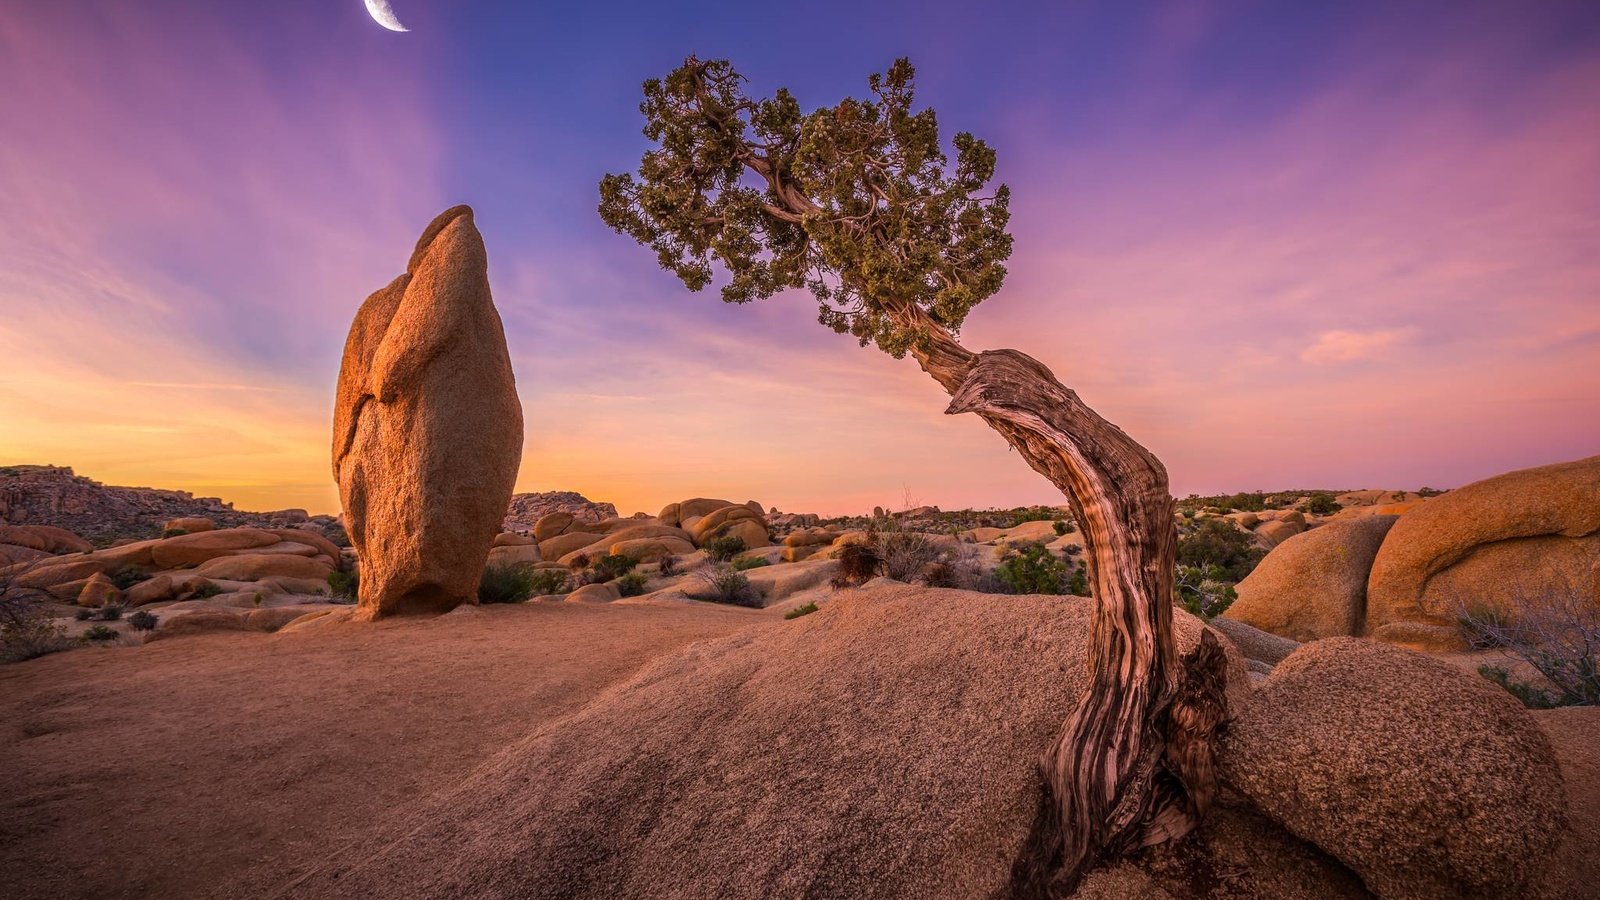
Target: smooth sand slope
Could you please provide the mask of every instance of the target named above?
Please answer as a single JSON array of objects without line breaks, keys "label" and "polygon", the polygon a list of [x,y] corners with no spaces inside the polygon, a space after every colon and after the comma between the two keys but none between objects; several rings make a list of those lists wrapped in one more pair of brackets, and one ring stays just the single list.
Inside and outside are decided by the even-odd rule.
[{"label": "smooth sand slope", "polygon": [[74,651],[0,669],[0,895],[7,898],[260,896],[304,871],[397,808],[408,808],[436,789],[454,784],[490,756],[544,723],[574,711],[654,658],[700,639],[782,620],[744,609],[698,605],[600,606],[534,603],[465,610],[449,616],[282,635],[239,633],[207,635],[132,648]]}]

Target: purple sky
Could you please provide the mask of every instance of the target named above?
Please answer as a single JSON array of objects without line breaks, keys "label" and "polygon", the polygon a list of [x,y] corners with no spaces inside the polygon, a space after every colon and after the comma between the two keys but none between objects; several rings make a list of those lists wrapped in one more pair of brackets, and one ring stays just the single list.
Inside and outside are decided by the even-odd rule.
[{"label": "purple sky", "polygon": [[745,4],[611,5],[394,0],[407,35],[381,30],[356,0],[288,0],[273,4],[0,0],[0,462],[68,464],[97,479],[217,493],[248,508],[338,508],[327,459],[332,388],[345,331],[360,300],[401,271],[415,237],[434,214],[459,201],[475,205],[524,401],[528,435],[519,490],[576,489],[631,511],[701,494],[830,513],[915,500],[951,507],[1057,501],[1059,495],[975,418],[943,417],[943,393],[918,370],[818,327],[812,300],[798,294],[743,308],[687,292],[641,248],[607,230],[593,213],[599,176],[632,168],[642,151],[637,85],[692,53],[732,58],[761,93],[787,84],[808,108],[865,92],[865,75],[906,54],[919,66],[919,99],[938,108],[945,131],[972,130],[992,143],[1014,195],[1015,252],[1006,288],[971,314],[963,341],[975,349],[1012,346],[1032,354],[1166,461],[1176,493],[1289,487],[1447,487],[1512,468],[1600,453],[1600,5],[1588,3],[811,4],[800,23]]}]

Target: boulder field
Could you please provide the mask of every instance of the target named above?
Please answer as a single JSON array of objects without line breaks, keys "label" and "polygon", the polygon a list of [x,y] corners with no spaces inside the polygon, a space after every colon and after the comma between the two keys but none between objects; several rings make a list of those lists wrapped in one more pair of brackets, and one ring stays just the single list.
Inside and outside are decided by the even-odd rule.
[{"label": "boulder field", "polygon": [[487,254],[469,207],[457,206],[436,217],[419,240],[404,273],[362,303],[345,346],[336,395],[332,458],[349,534],[363,561],[358,618],[371,619],[393,614],[443,612],[474,601],[489,549],[507,514],[522,448],[522,414],[501,321],[492,299],[487,274]]},{"label": "boulder field", "polygon": [[1298,641],[1357,634],[1423,650],[1454,651],[1467,646],[1459,621],[1465,613],[1516,620],[1520,609],[1539,609],[1552,598],[1569,597],[1585,608],[1600,610],[1600,460],[1600,456],[1498,475],[1421,502],[1375,505],[1360,515],[1337,517],[1278,545],[1238,587],[1238,599],[1223,616]]}]

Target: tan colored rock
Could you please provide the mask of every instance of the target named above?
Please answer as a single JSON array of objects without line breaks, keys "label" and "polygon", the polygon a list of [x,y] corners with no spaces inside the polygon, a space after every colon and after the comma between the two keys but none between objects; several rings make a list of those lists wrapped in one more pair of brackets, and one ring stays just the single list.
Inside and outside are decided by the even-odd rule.
[{"label": "tan colored rock", "polygon": [[[281,554],[247,554],[218,557],[203,564],[196,569],[196,574],[213,579],[250,582],[279,577],[325,581],[333,570],[332,566],[304,556]],[[366,577],[367,566],[363,566],[363,584]]]},{"label": "tan colored rock", "polygon": [[1223,634],[1247,660],[1258,661],[1267,665],[1268,669],[1288,656],[1300,647],[1300,643],[1226,617],[1217,617],[1208,622],[1209,626]]},{"label": "tan colored rock", "polygon": [[622,542],[648,538],[668,538],[678,541],[691,542],[690,535],[679,528],[655,524],[636,524],[629,527],[609,530],[604,536],[607,541],[614,542]]},{"label": "tan colored rock", "polygon": [[318,552],[336,560],[340,558],[344,551],[320,533],[310,528],[272,528],[264,530],[277,535],[285,542],[295,543],[314,547]]},{"label": "tan colored rock", "polygon": [[685,539],[667,536],[630,539],[616,542],[608,547],[608,553],[628,557],[638,563],[657,562],[666,556],[682,556],[695,552],[695,546]]},{"label": "tan colored rock", "polygon": [[831,544],[839,535],[839,531],[827,528],[818,527],[802,529],[786,536],[782,543],[787,547],[825,546]]},{"label": "tan colored rock", "polygon": [[105,574],[95,573],[83,586],[77,596],[77,605],[85,607],[99,607],[107,605],[121,603],[121,591],[110,580]]},{"label": "tan colored rock", "polygon": [[282,542],[278,535],[261,529],[249,528],[234,528],[181,535],[159,541],[151,550],[152,562],[161,569],[168,569],[197,566],[232,551],[255,551]]},{"label": "tan colored rock", "polygon": [[358,621],[396,614],[445,612],[462,603],[473,603],[493,538],[502,528],[518,471],[522,442],[522,414],[501,322],[489,290],[486,252],[469,207],[457,206],[434,219],[420,239],[403,275],[368,298],[357,314],[346,343],[335,404],[333,470],[340,487],[348,531],[362,561]]},{"label": "tan colored rock", "polygon": [[214,608],[206,610],[194,610],[175,615],[162,613],[156,629],[145,637],[145,643],[179,637],[218,632],[249,630],[243,615]]},{"label": "tan colored rock", "polygon": [[492,546],[499,547],[537,545],[537,541],[534,536],[510,532],[503,532],[494,538]]},{"label": "tan colored rock", "polygon": [[608,539],[603,535],[584,532],[572,532],[542,541],[538,546],[543,559],[559,559],[576,551],[586,549]]},{"label": "tan colored rock", "polygon": [[661,524],[689,528],[683,523],[688,519],[702,517],[716,510],[736,505],[726,500],[706,498],[695,498],[678,503],[668,504],[657,517]]},{"label": "tan colored rock", "polygon": [[770,606],[803,591],[826,585],[838,571],[839,562],[828,559],[811,559],[791,564],[751,568],[744,573],[755,591],[761,596],[763,606]]},{"label": "tan colored rock", "polygon": [[1221,762],[1224,779],[1275,821],[1343,861],[1379,896],[1417,898],[1514,897],[1552,854],[1565,827],[1566,803],[1559,770],[1548,740],[1517,701],[1486,680],[1441,661],[1360,638],[1331,638],[1304,645],[1282,662],[1253,692],[1249,703],[1225,732]]},{"label": "tan colored rock", "polygon": [[308,615],[328,613],[337,608],[324,604],[297,604],[284,606],[254,609],[244,615],[245,623],[250,629],[268,632],[277,632],[285,626]]},{"label": "tan colored rock", "polygon": [[1304,524],[1279,519],[1266,521],[1258,525],[1253,532],[1265,547],[1272,548],[1305,531]]},{"label": "tan colored rock", "polygon": [[212,531],[216,528],[214,520],[203,517],[184,517],[171,520],[165,523],[163,530],[167,532],[178,531],[186,533],[196,533]]},{"label": "tan colored rock", "polygon": [[797,546],[785,546],[782,551],[781,558],[784,562],[792,563],[802,561],[814,555],[822,548],[818,545],[801,545]]},{"label": "tan colored rock", "polygon": [[535,538],[541,542],[566,533],[577,521],[571,513],[557,511],[545,514],[535,523],[533,533]]},{"label": "tan colored rock", "polygon": [[[1535,603],[1539,597],[1569,591],[1600,604],[1600,455],[1570,462],[1507,473],[1453,490],[1407,512],[1399,519],[1376,555],[1368,586],[1367,633],[1377,638],[1439,649],[1454,649],[1461,641],[1456,625],[1461,608],[1491,610],[1514,616],[1506,601],[1517,595]],[[1418,645],[1419,635],[1430,642]]]},{"label": "tan colored rock", "polygon": [[491,548],[487,561],[487,565],[494,566],[530,566],[543,561],[538,544],[527,544],[525,545],[504,545]]},{"label": "tan colored rock", "polygon": [[52,554],[80,553],[91,551],[94,546],[68,530],[48,525],[0,525],[0,545],[13,545]]},{"label": "tan colored rock", "polygon": [[566,597],[566,602],[579,603],[609,603],[621,599],[620,589],[613,583],[602,583],[585,585],[569,593]]},{"label": "tan colored rock", "polygon": [[298,634],[333,627],[352,619],[356,610],[349,606],[339,606],[324,612],[309,612],[281,627],[276,633],[280,635]]},{"label": "tan colored rock", "polygon": [[1381,543],[1397,519],[1377,515],[1333,521],[1288,539],[1271,551],[1237,587],[1238,598],[1222,616],[1292,640],[1304,642],[1328,637],[1360,635],[1363,631],[1368,576]]},{"label": "tan colored rock", "polygon": [[176,599],[178,592],[176,583],[171,576],[163,574],[154,576],[127,589],[124,593],[124,601],[127,605],[135,607]]}]

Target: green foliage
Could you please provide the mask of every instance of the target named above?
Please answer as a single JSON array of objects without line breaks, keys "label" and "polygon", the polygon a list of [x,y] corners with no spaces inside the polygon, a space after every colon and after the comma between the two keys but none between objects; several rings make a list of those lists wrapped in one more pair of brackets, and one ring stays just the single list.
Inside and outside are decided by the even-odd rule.
[{"label": "green foliage", "polygon": [[900,358],[919,337],[922,320],[958,332],[969,310],[1000,288],[1013,241],[1007,232],[1009,189],[1000,184],[989,197],[980,195],[995,171],[995,153],[967,132],[954,135],[955,165],[949,170],[933,110],[912,111],[914,69],[905,58],[869,79],[870,99],[848,99],[806,114],[786,88],[761,101],[746,96],[743,79],[726,60],[701,61],[692,56],[665,78],[644,83],[645,136],[653,143],[635,174],[606,175],[600,184],[599,215],[610,227],[655,250],[659,263],[695,292],[709,286],[716,264],[731,276],[720,292],[726,302],[746,303],[792,288],[809,290],[819,303],[819,322]]},{"label": "green foliage", "polygon": [[125,566],[109,574],[107,578],[120,590],[126,590],[151,578],[150,573],[143,569],[135,566]]},{"label": "green foliage", "polygon": [[785,613],[784,618],[790,620],[808,615],[817,611],[819,606],[814,601],[795,608]]},{"label": "green foliage", "polygon": [[567,593],[570,589],[571,576],[569,572],[560,569],[548,568],[532,570],[531,581],[533,595],[543,596]]},{"label": "green foliage", "polygon": [[353,569],[349,571],[334,570],[327,578],[330,589],[331,597],[339,602],[354,603],[359,597],[359,570]]},{"label": "green foliage", "polygon": [[1305,511],[1312,514],[1322,516],[1332,515],[1340,511],[1343,507],[1335,499],[1331,493],[1323,491],[1311,493],[1306,503]]},{"label": "green foliage", "polygon": [[769,560],[760,556],[748,556],[735,559],[732,562],[733,568],[737,570],[742,571],[754,568],[765,567],[771,564]]},{"label": "green foliage", "polygon": [[153,631],[159,623],[159,617],[145,610],[138,610],[128,616],[127,620],[130,628],[136,631]]},{"label": "green foliage", "polygon": [[720,536],[707,541],[702,547],[713,561],[726,562],[747,549],[745,541],[739,536]]},{"label": "green foliage", "polygon": [[1054,532],[1058,536],[1064,536],[1075,531],[1075,525],[1069,522],[1062,520],[1057,520],[1052,523]]},{"label": "green foliage", "polygon": [[80,636],[81,641],[100,642],[116,640],[119,632],[103,624],[96,624],[85,630]]},{"label": "green foliage", "polygon": [[1528,684],[1513,680],[1508,670],[1502,667],[1485,664],[1479,666],[1478,671],[1482,676],[1494,682],[1516,697],[1526,707],[1533,709],[1551,709],[1571,704],[1562,698]]},{"label": "green foliage", "polygon": [[524,601],[535,595],[534,570],[529,567],[520,565],[491,565],[486,567],[481,578],[478,593],[479,602],[483,604],[515,603]]},{"label": "green foliage", "polygon": [[195,590],[191,599],[206,599],[220,595],[223,591],[222,587],[213,582],[208,581]]},{"label": "green foliage", "polygon": [[185,535],[189,533],[187,529],[179,528],[168,528],[163,530],[161,537],[164,539]]},{"label": "green foliage", "polygon": [[726,562],[711,562],[694,572],[696,587],[689,595],[693,598],[713,602],[754,607],[760,608],[762,600],[745,575]]},{"label": "green foliage", "polygon": [[1264,551],[1255,546],[1250,535],[1223,518],[1199,520],[1193,531],[1180,535],[1177,552],[1177,561],[1180,565],[1200,568],[1221,567],[1225,581],[1239,582],[1250,573],[1265,555]]},{"label": "green foliage", "polygon": [[95,618],[104,621],[116,621],[121,619],[123,614],[123,606],[115,604],[108,604],[96,610]]},{"label": "green foliage", "polygon": [[80,608],[75,611],[74,618],[79,621],[86,621],[92,619],[96,615],[97,611],[91,608]]},{"label": "green foliage", "polygon": [[619,578],[628,573],[636,566],[636,561],[629,556],[614,554],[605,554],[595,561],[591,567],[597,578],[603,582]]},{"label": "green foliage", "polygon": [[1087,597],[1091,595],[1087,574],[1086,563],[1079,561],[1068,581],[1066,587],[1066,593],[1076,596]]},{"label": "green foliage", "polygon": [[1208,621],[1212,618],[1223,613],[1237,598],[1237,592],[1233,585],[1227,582],[1227,571],[1220,565],[1197,566],[1179,565],[1174,583],[1176,597],[1179,604],[1190,613]]},{"label": "green foliage", "polygon": [[842,548],[836,556],[841,566],[830,583],[836,589],[861,585],[877,575],[883,565],[883,561],[877,549],[866,544],[849,544]]},{"label": "green foliage", "polygon": [[642,595],[645,591],[647,580],[646,576],[641,573],[634,572],[625,575],[617,579],[617,586],[622,597],[630,597]]},{"label": "green foliage", "polygon": [[[1041,543],[1030,543],[1010,550],[995,571],[998,579],[1013,593],[1058,595],[1064,593],[1068,585],[1068,571],[1066,565]],[[1083,589],[1087,590],[1086,581]]]},{"label": "green foliage", "polygon": [[1034,507],[1024,508],[1015,514],[1009,527],[1016,527],[1028,522],[1041,521],[1050,521],[1059,519],[1060,511],[1054,507],[1036,506]]}]

